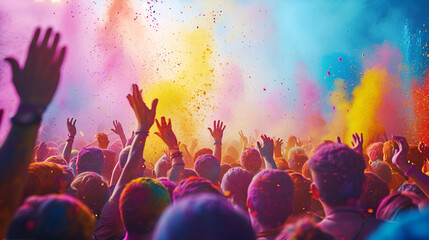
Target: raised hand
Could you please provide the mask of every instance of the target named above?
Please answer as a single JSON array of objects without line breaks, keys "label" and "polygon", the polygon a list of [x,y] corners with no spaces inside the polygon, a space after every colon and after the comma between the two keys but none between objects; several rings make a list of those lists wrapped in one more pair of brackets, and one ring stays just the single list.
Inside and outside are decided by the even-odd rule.
[{"label": "raised hand", "polygon": [[398,149],[394,149],[394,154],[392,158],[392,162],[402,170],[406,172],[411,165],[407,160],[407,156],[409,148],[408,142],[407,141],[405,137],[398,136],[394,136],[393,139],[398,145]]},{"label": "raised hand", "polygon": [[72,119],[67,118],[67,123],[68,135],[69,137],[73,137],[75,136],[77,131],[76,130],[76,125],[75,127],[76,121],[76,119],[70,118]]},{"label": "raised hand", "polygon": [[39,45],[39,36],[41,31],[38,27],[29,48],[28,55],[25,65],[22,69],[15,58],[9,57],[5,59],[11,65],[13,73],[13,82],[21,101],[20,104],[20,108],[25,111],[29,111],[27,109],[34,111],[41,115],[51,101],[57,88],[60,77],[60,69],[64,59],[66,51],[66,47],[63,47],[58,53],[57,49],[60,37],[59,33],[55,34],[52,45],[48,46],[48,43],[51,38],[52,28],[47,30],[42,42]]},{"label": "raised hand", "polygon": [[158,120],[156,120],[156,124],[158,128],[158,132],[155,132],[156,135],[159,136],[168,147],[170,149],[174,148],[178,148],[178,142],[176,137],[173,131],[172,130],[171,121],[169,118],[167,124],[165,117],[163,117],[161,118],[161,122],[160,124]]},{"label": "raised hand", "polygon": [[261,135],[261,137],[263,141],[263,148],[258,140],[257,145],[259,150],[263,158],[264,157],[273,158],[274,147],[274,143],[273,139],[265,135]]},{"label": "raised hand", "polygon": [[137,134],[143,133],[148,135],[149,130],[154,123],[156,111],[156,108],[158,103],[158,99],[153,99],[151,110],[147,107],[142,98],[142,92],[139,88],[137,84],[132,84],[132,94],[127,94],[127,98],[131,107],[133,108],[136,118],[138,122],[138,127],[136,133]]},{"label": "raised hand", "polygon": [[222,124],[224,123],[219,120],[216,123],[216,121],[214,121],[213,128],[214,129],[210,128],[207,129],[211,132],[210,133],[215,140],[216,143],[222,143],[223,133],[226,127],[227,126]]},{"label": "raised hand", "polygon": [[114,127],[115,128],[111,129],[115,134],[120,135],[123,133],[124,133],[124,131],[122,127],[121,123],[116,120],[117,121],[113,121],[113,125]]},{"label": "raised hand", "polygon": [[352,146],[355,151],[360,154],[363,155],[363,134],[362,132],[359,137],[359,134],[356,133],[352,135],[353,137],[353,141],[351,143]]},{"label": "raised hand", "polygon": [[421,153],[425,156],[428,157],[429,155],[429,146],[428,146],[423,142],[419,142],[418,148]]},{"label": "raised hand", "polygon": [[280,148],[282,148],[283,140],[279,138],[278,137],[275,141],[274,139],[274,154],[276,158],[278,157],[282,157],[282,152],[281,154],[282,149]]},{"label": "raised hand", "polygon": [[36,161],[39,162],[43,162],[46,158],[48,154],[49,150],[47,144],[44,142],[43,142],[38,146],[36,156]]},{"label": "raised hand", "polygon": [[240,140],[244,148],[247,147],[248,143],[248,138],[244,135],[242,130],[239,131]]},{"label": "raised hand", "polygon": [[338,135],[336,138],[337,143],[341,144],[342,142],[340,137]]}]

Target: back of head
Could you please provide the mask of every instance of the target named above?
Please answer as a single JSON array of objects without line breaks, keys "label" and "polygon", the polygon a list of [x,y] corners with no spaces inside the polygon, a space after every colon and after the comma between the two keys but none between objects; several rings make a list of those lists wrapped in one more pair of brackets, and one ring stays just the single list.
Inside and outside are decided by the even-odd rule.
[{"label": "back of head", "polygon": [[252,181],[253,175],[249,172],[245,170],[240,167],[234,167],[227,171],[222,179],[221,186],[222,190],[226,196],[231,198],[234,204],[241,207],[243,209],[247,209],[246,206],[248,186],[249,186],[251,181]]},{"label": "back of head", "polygon": [[369,159],[373,162],[379,160],[383,160],[383,149],[384,143],[380,142],[376,142],[367,147],[366,152],[369,157]]},{"label": "back of head", "polygon": [[398,217],[405,213],[410,212],[419,212],[419,206],[421,198],[414,194],[407,192],[394,192],[383,199],[378,208],[376,215],[377,219],[391,222],[395,222]]},{"label": "back of head", "polygon": [[181,179],[186,179],[192,177],[198,177],[198,175],[193,169],[185,168],[182,173]]},{"label": "back of head", "polygon": [[309,168],[308,167],[308,161],[306,161],[303,166],[302,169],[302,175],[306,178],[312,180],[311,172]]},{"label": "back of head", "polygon": [[92,172],[85,172],[78,175],[71,184],[71,188],[75,191],[75,196],[80,200],[87,206],[89,207],[91,211],[96,217],[99,216],[104,205],[108,201],[110,194],[107,182],[103,177],[96,173]]},{"label": "back of head", "polygon": [[228,170],[232,168],[230,164],[224,163],[223,162],[220,166],[220,173],[219,182],[221,182],[223,178],[223,177]]},{"label": "back of head", "polygon": [[258,150],[251,148],[246,148],[242,153],[240,157],[240,161],[243,168],[250,172],[250,173],[255,174],[259,171],[262,165],[262,159],[258,151]]},{"label": "back of head", "polygon": [[104,161],[104,156],[102,150],[98,148],[94,147],[85,147],[79,152],[76,164],[76,168],[77,174],[83,173],[83,172],[87,171],[91,171],[100,174],[102,174],[102,170]]},{"label": "back of head", "polygon": [[130,148],[132,147],[128,146],[124,148],[123,148],[119,155],[120,167],[123,169],[124,168],[127,161],[130,150]]},{"label": "back of head", "polygon": [[390,168],[385,162],[379,161],[373,161],[369,167],[369,170],[379,177],[382,180],[387,184],[389,184],[392,180],[392,172]]},{"label": "back of head", "polygon": [[398,149],[398,146],[396,142],[392,140],[388,140],[390,141],[386,141],[383,146],[383,161],[385,161],[388,165],[392,167],[393,166],[392,159],[394,152],[395,149]]},{"label": "back of head", "polygon": [[109,144],[108,136],[104,133],[97,133],[95,136],[97,140],[99,148],[103,149],[107,149]]},{"label": "back of head", "polygon": [[291,156],[288,161],[289,161],[288,164],[290,168],[291,169],[298,173],[300,173],[302,172],[302,168],[307,160],[308,160],[308,157],[304,154],[296,154]]},{"label": "back of head", "polygon": [[365,163],[361,155],[360,155],[346,145],[337,143],[327,145],[316,152],[311,158],[308,163],[312,176],[313,181],[317,188],[322,201],[329,206],[340,206],[345,204],[350,199],[359,199],[362,192],[365,175],[364,176]]},{"label": "back of head", "polygon": [[8,231],[6,235],[6,239],[22,239],[51,240],[61,239],[68,240],[91,240],[95,224],[94,217],[86,206],[78,200],[70,196],[64,195],[53,195],[33,196],[27,199],[16,212],[10,224]]},{"label": "back of head", "polygon": [[289,168],[289,166],[286,160],[282,157],[278,157],[276,158],[275,159],[275,164],[276,162],[277,169],[284,170],[288,170]]},{"label": "back of head", "polygon": [[62,157],[57,155],[58,156],[52,156],[47,158],[44,162],[57,163],[55,164],[63,165],[67,165],[67,164],[66,160]]},{"label": "back of head", "polygon": [[307,212],[310,211],[312,195],[310,190],[311,180],[304,178],[301,174],[297,173],[291,173],[290,176],[294,184],[294,198],[292,215],[297,216],[298,216]]},{"label": "back of head", "polygon": [[220,175],[220,164],[219,162],[213,155],[209,154],[205,154],[198,157],[195,162],[194,167],[195,170],[200,177],[203,177],[213,182],[214,184],[218,184]]},{"label": "back of head", "polygon": [[293,208],[294,188],[294,184],[289,175],[285,172],[281,170],[263,170],[254,176],[249,186],[248,191],[247,205],[250,215],[262,226],[268,229],[276,229],[283,225],[286,220],[291,213]]},{"label": "back of head", "polygon": [[161,180],[161,182],[167,190],[169,194],[171,202],[173,202],[173,192],[177,186],[178,184],[172,181],[166,180]]},{"label": "back of head", "polygon": [[425,156],[418,150],[418,146],[414,145],[411,145],[409,148],[408,154],[407,155],[407,159],[409,162],[410,163],[420,171],[421,171],[424,164],[425,164],[426,160]]},{"label": "back of head", "polygon": [[23,199],[29,196],[34,195],[44,195],[54,193],[65,193],[68,183],[66,178],[67,172],[59,165],[54,163],[44,162],[38,162],[36,163],[31,163],[28,168],[28,176],[24,190]]},{"label": "back of head", "polygon": [[291,148],[288,152],[288,154],[287,158],[289,159],[295,155],[302,154],[306,155],[305,154],[305,152],[304,148],[300,147],[295,147]]},{"label": "back of head", "polygon": [[198,240],[202,239],[207,240],[216,240],[221,239],[226,240],[247,239],[251,240],[255,238],[250,222],[242,213],[238,212],[223,198],[213,194],[205,193],[186,197],[168,208],[162,216],[156,228],[155,234],[153,239],[158,240]]},{"label": "back of head", "polygon": [[195,162],[199,156],[207,154],[213,154],[213,150],[212,150],[208,148],[203,148],[194,153],[193,159],[194,163],[195,163]]},{"label": "back of head", "polygon": [[404,184],[400,186],[397,190],[397,191],[404,192],[409,192],[415,194],[423,199],[427,199],[427,197],[421,189],[414,183],[404,183]]},{"label": "back of head", "polygon": [[335,238],[327,233],[323,232],[317,225],[315,221],[308,217],[300,219],[294,223],[289,224],[285,226],[281,233],[277,236],[276,240],[334,240]]},{"label": "back of head", "polygon": [[126,185],[121,194],[119,202],[119,205],[122,221],[127,232],[135,234],[149,234],[153,231],[156,224],[163,211],[170,204],[170,198],[167,190],[161,182],[151,178],[139,178],[132,181]]},{"label": "back of head", "polygon": [[363,191],[359,200],[359,208],[364,214],[369,216],[376,217],[376,213],[379,205],[384,198],[389,195],[390,192],[387,184],[376,176],[375,174],[368,172],[365,175],[366,179]]},{"label": "back of head", "polygon": [[155,163],[154,170],[155,176],[156,178],[163,177],[167,177],[167,174],[172,165],[170,158],[165,154]]},{"label": "back of head", "polygon": [[181,181],[175,189],[173,193],[173,196],[174,202],[186,196],[201,193],[210,193],[217,194],[221,196],[224,196],[221,192],[213,183],[206,179],[201,177],[191,177]]}]

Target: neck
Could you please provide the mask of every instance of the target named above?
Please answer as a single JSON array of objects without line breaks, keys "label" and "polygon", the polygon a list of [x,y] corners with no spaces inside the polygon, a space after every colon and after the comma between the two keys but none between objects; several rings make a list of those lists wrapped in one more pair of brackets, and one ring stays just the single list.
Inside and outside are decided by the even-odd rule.
[{"label": "neck", "polygon": [[338,206],[330,206],[321,201],[325,214],[326,217],[330,216],[339,212],[340,211],[344,210],[345,211],[351,211],[355,210],[358,211],[357,204],[357,200],[355,199],[349,199],[346,204]]},{"label": "neck", "polygon": [[129,233],[127,232],[123,240],[151,240],[152,238],[152,233],[146,234],[141,234]]}]

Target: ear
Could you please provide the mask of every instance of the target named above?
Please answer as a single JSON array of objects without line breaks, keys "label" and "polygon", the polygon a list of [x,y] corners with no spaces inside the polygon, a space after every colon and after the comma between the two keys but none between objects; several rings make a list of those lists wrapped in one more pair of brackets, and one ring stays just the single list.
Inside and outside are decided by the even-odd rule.
[{"label": "ear", "polygon": [[320,198],[320,195],[318,191],[317,187],[313,182],[310,187],[313,197],[317,200],[321,199]]}]

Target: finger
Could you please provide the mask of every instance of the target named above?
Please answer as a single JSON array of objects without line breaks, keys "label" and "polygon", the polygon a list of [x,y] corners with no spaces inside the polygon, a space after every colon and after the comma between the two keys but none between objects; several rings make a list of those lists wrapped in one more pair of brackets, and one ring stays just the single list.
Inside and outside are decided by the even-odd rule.
[{"label": "finger", "polygon": [[156,124],[158,129],[161,129],[161,127],[159,122],[156,118]]},{"label": "finger", "polygon": [[163,127],[167,126],[166,120],[164,116],[162,117],[161,118],[161,126]]},{"label": "finger", "polygon": [[113,129],[110,130],[113,131],[115,133],[117,132]]},{"label": "finger", "polygon": [[40,28],[37,28],[35,32],[31,43],[29,49],[29,53],[34,51],[36,49],[38,40],[41,30]]},{"label": "finger", "polygon": [[52,28],[48,28],[48,30],[47,30],[44,38],[42,43],[40,47],[42,50],[46,48],[47,48],[47,44],[49,40],[50,36],[52,32]]},{"label": "finger", "polygon": [[213,128],[216,129],[216,121],[214,121],[213,124]]},{"label": "finger", "polygon": [[13,75],[16,76],[19,72],[20,68],[18,63],[16,59],[9,57],[4,59],[6,60],[4,61],[7,61],[11,66]]},{"label": "finger", "polygon": [[67,118],[67,124],[69,124],[69,118]]},{"label": "finger", "polygon": [[161,134],[162,133],[157,132],[153,133],[158,136],[162,139]]},{"label": "finger", "polygon": [[54,56],[54,55],[56,51],[56,47],[57,48],[60,37],[60,35],[61,34],[57,33],[55,35],[54,41],[50,50],[50,57]]},{"label": "finger", "polygon": [[360,137],[360,141],[363,142],[363,133],[361,133]]},{"label": "finger", "polygon": [[169,117],[168,122],[167,128],[168,127],[170,130],[171,128],[171,119]]},{"label": "finger", "polygon": [[73,125],[75,125],[77,120],[75,119],[73,123]]},{"label": "finger", "polygon": [[224,131],[226,127],[226,125],[224,125],[222,129],[222,131]]},{"label": "finger", "polygon": [[57,69],[58,68],[59,69],[63,63],[66,53],[67,48],[65,47],[62,48],[57,61],[55,65]]},{"label": "finger", "polygon": [[211,136],[213,133],[213,132],[211,128],[209,126],[208,131],[209,129]]},{"label": "finger", "polygon": [[262,149],[260,142],[258,140],[257,145],[260,152]]},{"label": "finger", "polygon": [[133,109],[134,107],[134,103],[132,99],[132,97],[129,93],[126,97],[129,102],[130,105]]},{"label": "finger", "polygon": [[157,98],[153,100],[152,105],[150,110],[155,113],[156,111],[156,110],[158,103],[158,99]]},{"label": "finger", "polygon": [[341,143],[341,139],[338,135],[336,139],[337,141],[337,143]]},{"label": "finger", "polygon": [[352,147],[354,148],[355,147],[354,142],[351,142]]}]

